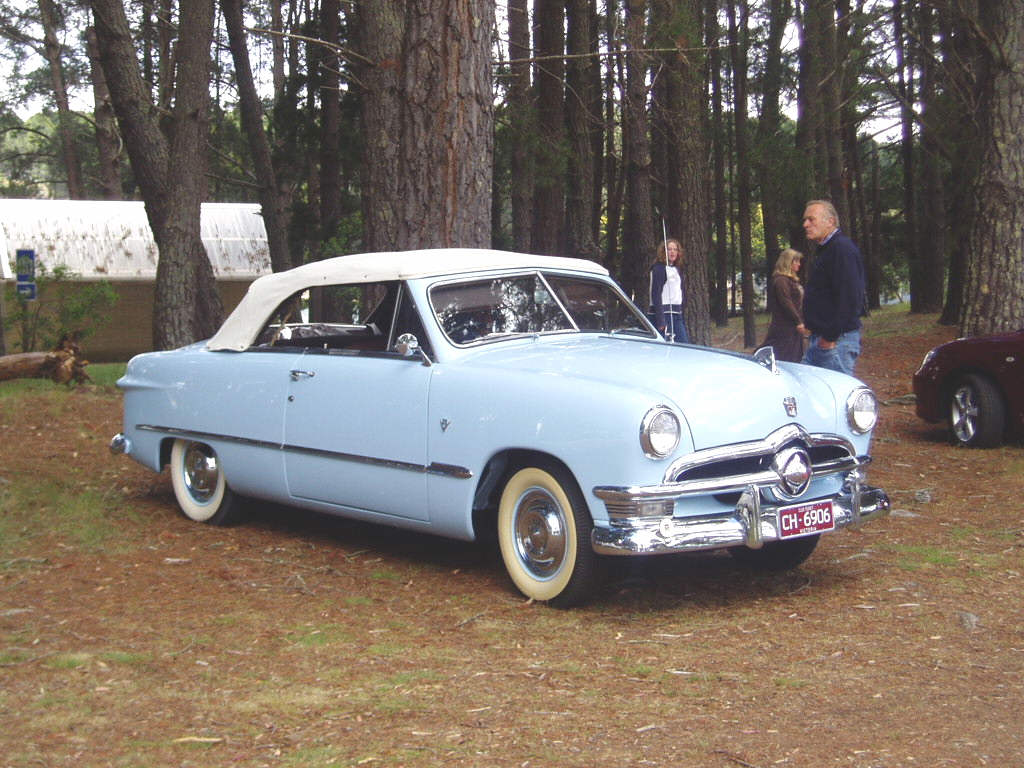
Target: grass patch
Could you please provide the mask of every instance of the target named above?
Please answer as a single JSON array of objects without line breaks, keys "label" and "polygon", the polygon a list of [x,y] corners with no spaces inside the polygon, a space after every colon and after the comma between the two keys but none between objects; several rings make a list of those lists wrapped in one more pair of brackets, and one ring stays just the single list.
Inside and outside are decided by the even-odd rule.
[{"label": "grass patch", "polygon": [[307,626],[293,629],[287,636],[287,640],[290,644],[304,648],[319,647],[331,645],[338,643],[352,643],[353,637],[339,625],[327,624],[319,626]]},{"label": "grass patch", "polygon": [[282,757],[280,764],[284,766],[301,766],[305,768],[309,766],[341,766],[342,752],[338,748],[330,746],[316,746],[299,748]]},{"label": "grass patch", "polygon": [[60,493],[52,493],[54,509],[59,519],[59,529],[78,545],[87,549],[98,549],[110,543],[116,532],[116,526],[111,526],[110,509],[110,501],[105,495],[93,490],[61,489]]},{"label": "grass patch", "polygon": [[650,665],[640,663],[636,663],[625,666],[624,672],[630,677],[635,678],[648,678],[654,671]]},{"label": "grass patch", "polygon": [[152,654],[146,653],[135,653],[120,651],[112,651],[102,653],[98,656],[102,661],[110,663],[128,666],[140,666],[148,664],[152,661]]},{"label": "grass patch", "polygon": [[939,313],[910,313],[908,303],[898,303],[884,306],[871,311],[870,315],[863,321],[863,338],[883,338],[891,336],[921,335],[935,328]]},{"label": "grass patch", "polygon": [[[0,487],[0,555],[17,554],[25,540],[33,538],[39,530],[51,531],[57,534],[69,545],[92,551],[102,549],[108,552],[117,551],[115,544],[124,536],[120,525],[112,525],[112,511],[117,505],[106,493],[39,476],[31,478],[17,478]],[[129,509],[124,516],[118,515],[120,521],[133,518]]]},{"label": "grass patch", "polygon": [[[49,379],[41,378],[20,378],[4,381],[0,389],[0,400],[7,399],[14,399],[27,395],[72,393],[78,385],[74,384],[59,384]],[[91,380],[86,385],[109,391],[113,393],[117,391],[116,382],[125,373],[126,363],[90,363],[85,370]]]},{"label": "grass patch", "polygon": [[42,662],[45,666],[54,669],[76,669],[88,664],[92,657],[90,654],[82,653],[67,653],[55,655],[46,659]]},{"label": "grass patch", "polygon": [[795,690],[805,688],[811,685],[810,681],[803,679],[784,677],[777,677],[772,680],[776,687],[789,690]]},{"label": "grass patch", "polygon": [[124,375],[126,364],[122,363],[101,363],[97,364],[90,364],[86,370],[92,382],[95,386],[107,389],[116,390],[116,382],[120,377]]},{"label": "grass patch", "polygon": [[366,652],[372,655],[380,656],[386,658],[403,654],[406,650],[405,646],[394,643],[385,643],[373,644],[367,647]]},{"label": "grass patch", "polygon": [[406,687],[422,683],[431,683],[440,681],[445,679],[443,675],[433,670],[417,670],[415,671],[405,672],[399,673],[389,678],[385,684],[394,687]]},{"label": "grass patch", "polygon": [[32,657],[29,652],[21,650],[9,650],[0,650],[0,667],[5,666],[12,666],[26,661]]},{"label": "grass patch", "polygon": [[909,571],[916,571],[928,567],[938,567],[943,568],[957,565],[959,561],[957,554],[935,546],[919,545],[914,546],[900,545],[884,547],[898,556],[896,564],[899,568]]},{"label": "grass patch", "polygon": [[0,389],[0,400],[16,400],[28,395],[33,395],[41,393],[47,394],[62,389],[67,389],[66,385],[59,385],[50,380],[46,379],[19,378],[4,381]]}]

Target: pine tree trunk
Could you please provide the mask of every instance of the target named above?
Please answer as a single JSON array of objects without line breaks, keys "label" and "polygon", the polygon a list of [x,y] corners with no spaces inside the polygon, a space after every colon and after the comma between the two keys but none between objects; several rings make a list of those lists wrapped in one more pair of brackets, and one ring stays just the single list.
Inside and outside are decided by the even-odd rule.
[{"label": "pine tree trunk", "polygon": [[74,139],[73,118],[70,107],[61,54],[61,48],[57,39],[57,8],[52,0],[38,0],[40,15],[44,32],[44,54],[48,64],[53,92],[58,114],[58,129],[60,138],[61,152],[65,167],[68,197],[72,199],[81,199],[85,198],[80,162]]},{"label": "pine tree trunk", "polygon": [[792,7],[789,0],[769,0],[769,31],[766,45],[764,74],[762,83],[761,106],[756,135],[757,175],[761,193],[765,248],[765,274],[769,278],[780,250],[779,243],[783,233],[783,222],[785,218],[782,189],[783,177],[778,160],[782,144],[780,99],[783,72],[782,51],[783,36],[791,20]]},{"label": "pine tree trunk", "polygon": [[983,152],[980,179],[976,190],[977,206],[971,237],[962,334],[972,336],[1024,328],[1024,135],[1020,130],[1024,115],[1024,9],[1017,0],[992,0],[979,8],[978,31],[986,46],[985,59],[986,69],[978,81],[984,89],[981,110]]},{"label": "pine tree trunk", "polygon": [[[173,109],[165,127],[161,125],[162,112],[151,100],[149,87],[139,73],[134,44],[120,0],[93,0],[92,5],[101,61],[134,175],[142,193],[149,222],[159,253],[153,319],[153,344],[156,349],[175,348],[213,335],[223,318],[223,309],[211,266],[200,237],[200,204],[206,192],[205,175],[210,50],[213,24],[213,0],[182,0],[176,58]],[[161,72],[170,69],[170,62],[161,61]]]},{"label": "pine tree trunk", "polygon": [[534,105],[531,94],[530,35],[529,6],[527,0],[509,0],[508,7],[509,47],[511,78],[508,93],[510,131],[513,143],[510,176],[513,243],[518,251],[530,253],[532,247],[532,232],[535,153],[530,145],[534,132]]},{"label": "pine tree trunk", "polygon": [[103,199],[108,200],[122,200],[120,150],[116,122],[109,91],[100,61],[100,56],[94,27],[89,27],[86,31],[87,49],[90,62],[90,72],[93,85],[94,107],[94,117],[96,129],[97,163],[99,168],[99,183]]},{"label": "pine tree trunk", "polygon": [[456,4],[441,0],[368,0],[357,5],[355,18],[359,31],[360,74],[363,130],[366,139],[363,196],[364,223],[369,247],[374,251],[434,247],[489,247],[491,243],[491,180],[493,165],[493,109],[490,52],[494,7],[488,0],[477,0]]},{"label": "pine tree trunk", "polygon": [[271,267],[274,272],[284,271],[292,267],[287,238],[290,217],[288,213],[289,203],[280,192],[270,146],[263,123],[262,107],[252,74],[243,20],[243,0],[221,0],[238,86],[241,121],[253,158],[254,171],[259,189],[262,216],[267,233]]},{"label": "pine tree trunk", "polygon": [[705,39],[709,54],[709,65],[711,84],[711,121],[714,211],[713,218],[715,230],[715,285],[711,303],[713,318],[717,326],[724,326],[728,323],[729,307],[728,289],[729,285],[728,232],[725,189],[725,137],[726,129],[723,116],[721,74],[720,31],[717,19],[717,0],[705,0]]},{"label": "pine tree trunk", "polygon": [[664,148],[659,152],[663,197],[663,210],[669,235],[677,238],[682,246],[686,292],[685,323],[691,343],[711,344],[708,275],[709,229],[707,218],[710,202],[708,184],[712,174],[708,161],[709,151],[704,114],[704,87],[705,58],[702,52],[701,16],[703,0],[656,0],[652,22],[652,43],[654,48],[662,49],[659,79],[655,85],[653,111],[657,124],[655,132]]},{"label": "pine tree trunk", "polygon": [[567,255],[595,260],[599,258],[594,217],[594,194],[593,125],[599,122],[599,116],[588,112],[594,101],[591,91],[590,62],[591,46],[594,38],[590,27],[594,16],[594,0],[568,0],[567,5],[567,51],[569,55],[567,63],[567,95],[565,103],[569,142],[568,168],[566,187]]},{"label": "pine tree trunk", "polygon": [[943,304],[943,278],[946,268],[947,226],[944,193],[941,177],[937,119],[934,115],[937,96],[936,80],[939,71],[932,39],[932,9],[923,5],[917,9],[923,63],[919,102],[921,106],[920,153],[921,160],[920,237],[919,261],[920,265],[917,310],[929,313],[941,311]]},{"label": "pine tree trunk", "polygon": [[732,59],[734,104],[733,109],[735,137],[735,153],[737,169],[737,184],[739,243],[742,272],[742,294],[744,326],[744,347],[754,347],[757,343],[755,324],[755,301],[753,287],[753,272],[750,165],[747,155],[747,79],[747,9],[745,0],[740,4],[740,16],[738,20],[735,6],[731,3],[728,8],[730,50]]},{"label": "pine tree trunk", "polygon": [[534,86],[537,92],[536,130],[535,143],[536,154],[532,244],[535,253],[564,255],[565,245],[564,220],[565,214],[564,202],[566,166],[565,91],[564,87],[565,69],[564,55],[565,51],[565,0],[535,0],[534,39],[536,62],[534,66]]},{"label": "pine tree trunk", "polygon": [[655,216],[652,205],[652,168],[647,111],[647,79],[650,57],[647,51],[647,0],[626,0],[626,29],[627,43],[626,66],[626,90],[622,107],[622,135],[626,180],[626,187],[623,256],[619,274],[622,285],[638,304],[645,308],[647,303],[648,271],[655,257],[658,239],[654,229]]},{"label": "pine tree trunk", "polygon": [[356,60],[356,81],[360,87],[360,112],[364,142],[362,197],[364,239],[367,251],[384,251],[399,247],[398,234],[399,199],[398,188],[402,80],[401,67],[402,43],[406,24],[405,3],[388,0],[368,0],[355,5],[356,22],[353,29],[353,43],[359,54]]}]

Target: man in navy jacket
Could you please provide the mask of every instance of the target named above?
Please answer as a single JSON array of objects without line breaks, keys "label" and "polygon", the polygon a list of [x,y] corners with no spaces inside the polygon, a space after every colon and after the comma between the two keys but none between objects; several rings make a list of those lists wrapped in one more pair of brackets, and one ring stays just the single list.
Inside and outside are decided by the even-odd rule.
[{"label": "man in navy jacket", "polygon": [[804,212],[803,227],[808,238],[818,243],[817,253],[806,288],[803,304],[804,321],[811,334],[802,363],[831,369],[853,375],[856,360],[860,352],[860,338],[861,318],[865,313],[865,282],[863,261],[859,250],[852,240],[839,230],[838,214],[831,202],[814,199],[808,203]]}]

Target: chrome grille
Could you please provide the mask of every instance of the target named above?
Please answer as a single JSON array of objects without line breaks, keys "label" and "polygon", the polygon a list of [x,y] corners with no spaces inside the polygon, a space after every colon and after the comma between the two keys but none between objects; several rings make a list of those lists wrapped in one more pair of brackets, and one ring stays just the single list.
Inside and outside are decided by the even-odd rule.
[{"label": "chrome grille", "polygon": [[[669,482],[682,482],[755,475],[771,470],[772,461],[778,450],[773,450],[757,455],[750,455],[738,457],[720,456],[713,456],[703,463],[691,463],[669,478]],[[803,441],[792,441],[778,448],[781,449],[798,446],[807,451],[816,475],[838,470],[855,457],[847,447],[840,445],[809,445]]]}]

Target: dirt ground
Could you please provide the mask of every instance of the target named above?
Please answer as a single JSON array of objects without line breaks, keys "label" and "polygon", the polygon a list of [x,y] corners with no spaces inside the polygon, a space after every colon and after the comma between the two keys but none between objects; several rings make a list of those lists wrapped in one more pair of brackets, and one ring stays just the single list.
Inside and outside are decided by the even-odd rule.
[{"label": "dirt ground", "polygon": [[928,347],[952,337],[954,330],[903,315],[867,338],[858,372],[884,403],[870,479],[890,492],[893,515],[858,531],[826,536],[810,560],[791,574],[751,575],[720,555],[615,560],[605,592],[588,607],[565,612],[526,602],[514,591],[489,547],[427,538],[279,508],[254,508],[251,522],[225,530],[191,523],[178,514],[167,479],[107,451],[108,438],[121,427],[118,393],[88,386],[66,394],[45,391],[0,403],[0,766],[688,766],[799,767],[1024,766],[1024,622],[1021,599],[1024,594],[1024,448],[1018,443],[987,452],[948,446],[941,427],[918,422],[909,396],[910,378]]}]

